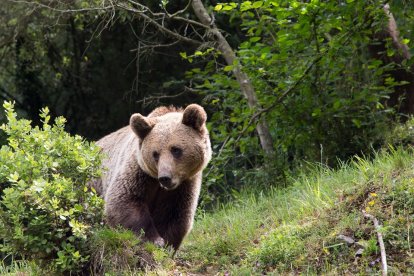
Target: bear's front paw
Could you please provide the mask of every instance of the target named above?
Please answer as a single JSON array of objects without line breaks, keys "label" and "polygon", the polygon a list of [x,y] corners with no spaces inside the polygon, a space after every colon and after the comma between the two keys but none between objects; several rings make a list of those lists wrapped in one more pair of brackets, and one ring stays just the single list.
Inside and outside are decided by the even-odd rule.
[{"label": "bear's front paw", "polygon": [[165,246],[165,242],[163,238],[159,236],[157,237],[153,240],[152,241],[154,244],[160,247],[164,247]]}]

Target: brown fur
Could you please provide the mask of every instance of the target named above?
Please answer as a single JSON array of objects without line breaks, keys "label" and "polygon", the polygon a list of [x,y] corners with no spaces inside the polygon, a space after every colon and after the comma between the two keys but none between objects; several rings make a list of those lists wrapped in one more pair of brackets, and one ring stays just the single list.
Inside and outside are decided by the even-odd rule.
[{"label": "brown fur", "polygon": [[[121,225],[130,229],[139,234],[144,230],[146,239],[160,245],[168,244],[177,249],[192,226],[201,184],[202,172],[211,157],[211,150],[208,132],[205,125],[206,113],[201,106],[191,104],[184,110],[171,107],[160,107],[156,109],[147,117],[137,114],[131,116],[130,125],[106,136],[97,142],[106,156],[103,162],[105,172],[101,180],[93,183],[96,190],[105,200],[105,213],[108,224],[112,226]],[[162,178],[171,179],[162,185],[160,183]],[[158,153],[159,157],[154,158],[154,152]]]}]

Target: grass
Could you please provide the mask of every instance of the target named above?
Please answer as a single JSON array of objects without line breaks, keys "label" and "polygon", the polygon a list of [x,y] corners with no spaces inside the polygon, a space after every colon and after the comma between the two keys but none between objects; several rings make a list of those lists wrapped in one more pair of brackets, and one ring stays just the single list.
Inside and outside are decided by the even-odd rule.
[{"label": "grass", "polygon": [[[375,230],[371,222],[363,218],[362,209],[378,218],[383,226],[381,230],[384,235],[390,271],[396,273],[413,273],[414,263],[412,248],[414,213],[414,156],[411,150],[392,150],[378,154],[372,162],[358,158],[335,171],[321,167],[315,168],[311,174],[303,175],[294,181],[292,186],[283,190],[273,189],[266,194],[256,195],[247,192],[234,203],[229,204],[210,214],[205,214],[197,219],[194,229],[179,253],[177,263],[184,263],[188,265],[179,268],[185,272],[212,274],[245,274],[280,273],[339,274],[376,273],[380,271],[379,252]],[[340,234],[355,240],[355,244],[349,244],[338,238]],[[363,255],[356,257],[356,253],[361,247]]]},{"label": "grass", "polygon": [[[151,252],[151,261],[156,263],[140,270],[133,267],[128,268],[121,273],[121,267],[111,268],[110,264],[105,265],[117,275],[136,275],[144,273],[152,275],[195,274],[211,275],[314,274],[381,274],[380,255],[376,232],[371,221],[363,218],[363,210],[375,216],[380,222],[386,250],[390,274],[414,274],[413,230],[414,224],[414,155],[412,150],[393,149],[377,154],[373,161],[357,158],[335,170],[316,166],[311,172],[292,180],[292,185],[284,189],[270,189],[265,193],[243,191],[233,202],[224,205],[210,213],[199,212],[194,228],[173,260],[169,251],[145,248],[146,252]],[[130,265],[136,263],[133,258],[134,254],[129,248],[136,248],[137,244],[126,232],[117,238],[108,232],[101,232],[97,247],[98,256],[108,255],[99,262],[105,264],[105,260],[120,260]],[[350,238],[355,242],[347,243],[340,235]],[[8,269],[4,266],[0,266],[0,274]],[[121,254],[121,258],[115,254]]]},{"label": "grass", "polygon": [[13,276],[34,275],[41,275],[41,274],[45,275],[37,265],[33,263],[24,261],[14,261],[10,263],[12,264],[6,265],[4,261],[0,262],[0,275],[9,276]]}]

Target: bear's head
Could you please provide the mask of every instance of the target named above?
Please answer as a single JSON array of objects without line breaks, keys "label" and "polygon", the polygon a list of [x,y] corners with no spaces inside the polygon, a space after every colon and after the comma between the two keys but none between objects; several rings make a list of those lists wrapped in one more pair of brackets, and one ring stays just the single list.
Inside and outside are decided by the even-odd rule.
[{"label": "bear's head", "polygon": [[206,121],[207,117],[206,113],[202,107],[196,104],[192,104],[186,107],[184,111],[168,112],[159,116],[151,116],[146,117],[137,113],[131,116],[130,121],[130,126],[139,139],[139,147],[138,162],[141,168],[148,174],[153,177],[158,179],[162,187],[167,190],[172,190],[176,188],[184,181],[190,179],[203,170],[211,158],[211,149],[208,131],[206,127]]}]

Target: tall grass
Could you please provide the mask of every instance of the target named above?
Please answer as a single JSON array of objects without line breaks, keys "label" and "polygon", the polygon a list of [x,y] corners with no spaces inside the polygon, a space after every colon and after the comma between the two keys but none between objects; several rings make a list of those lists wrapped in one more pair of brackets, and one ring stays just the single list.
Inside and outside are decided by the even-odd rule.
[{"label": "tall grass", "polygon": [[[386,207],[381,206],[388,195],[400,184],[396,179],[412,178],[413,157],[412,150],[391,149],[377,154],[372,161],[357,157],[347,163],[343,163],[339,169],[333,170],[320,166],[315,166],[310,173],[302,175],[293,180],[290,187],[283,189],[272,188],[265,193],[241,192],[236,202],[227,204],[215,211],[198,217],[193,231],[186,241],[178,259],[192,264],[192,271],[207,273],[231,271],[239,273],[261,273],[265,271],[276,271],[285,273],[313,271],[316,273],[333,271],[354,271],[348,265],[342,266],[333,265],[332,257],[340,255],[352,265],[356,248],[347,246],[336,237],[340,234],[351,235],[354,239],[368,242],[372,239],[375,243],[375,234],[369,223],[363,220],[361,210],[369,210],[380,217]],[[369,261],[377,256],[371,252],[365,256],[363,270],[370,265]],[[384,217],[385,224],[388,217]],[[375,195],[375,200],[370,196]]]}]

